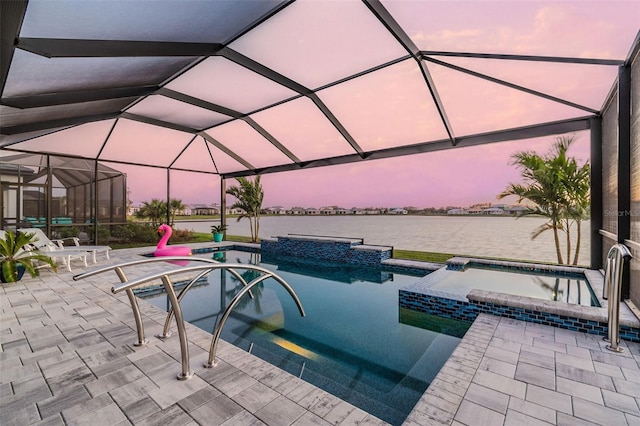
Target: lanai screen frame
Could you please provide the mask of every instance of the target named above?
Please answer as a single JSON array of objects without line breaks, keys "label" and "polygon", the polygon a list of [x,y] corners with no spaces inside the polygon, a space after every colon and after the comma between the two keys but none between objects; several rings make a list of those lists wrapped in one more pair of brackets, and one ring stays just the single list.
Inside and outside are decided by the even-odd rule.
[{"label": "lanai screen frame", "polygon": [[[125,108],[93,115],[78,115],[63,119],[26,121],[20,124],[3,126],[0,134],[9,138],[0,143],[0,149],[13,152],[30,152],[19,148],[20,134],[37,134],[37,136],[87,123],[111,119],[126,119],[170,129],[179,130],[203,138],[245,166],[247,170],[225,173],[186,169],[172,165],[164,167],[133,161],[120,163],[165,169],[167,178],[167,200],[170,200],[171,170],[219,175],[222,179],[221,196],[224,211],[225,180],[230,178],[367,161],[505,141],[533,138],[586,130],[590,130],[591,138],[592,186],[591,255],[592,268],[600,268],[602,244],[599,235],[602,223],[601,128],[601,110],[586,107],[563,99],[459,67],[457,70],[485,80],[585,111],[585,116],[576,118],[470,135],[456,136],[426,62],[453,67],[437,58],[448,57],[480,58],[498,60],[604,65],[618,67],[620,76],[626,75],[632,58],[637,54],[639,42],[637,35],[626,60],[593,59],[547,56],[476,53],[475,52],[421,51],[379,0],[364,0],[366,7],[407,52],[404,56],[312,90],[257,62],[230,48],[231,43],[269,19],[293,3],[289,1],[282,2],[223,43],[192,43],[165,41],[68,40],[20,37],[20,30],[28,5],[27,1],[2,1],[2,50],[0,56],[1,88],[3,95],[14,52],[18,49],[53,58],[60,57],[200,57],[184,68],[189,69],[212,55],[223,57],[289,89],[296,93],[291,99],[304,97],[312,101],[351,146],[355,153],[305,161],[298,158],[250,117],[251,113],[242,113],[167,89],[164,84],[134,87],[13,97],[2,97],[2,105],[24,109],[115,99],[124,100],[127,106],[154,93],[244,121],[290,159],[291,163],[261,167],[254,167],[200,129],[129,113]],[[448,136],[444,139],[375,150],[364,150],[315,93],[406,60],[415,61],[418,65]],[[624,84],[614,84],[611,92],[617,92],[622,103],[630,98],[630,87]],[[621,148],[630,137],[630,132],[620,128]],[[119,164],[119,161],[100,159],[99,155],[93,158],[82,156],[76,158]],[[66,156],[52,151],[51,155]],[[622,242],[626,236],[618,235]]]}]

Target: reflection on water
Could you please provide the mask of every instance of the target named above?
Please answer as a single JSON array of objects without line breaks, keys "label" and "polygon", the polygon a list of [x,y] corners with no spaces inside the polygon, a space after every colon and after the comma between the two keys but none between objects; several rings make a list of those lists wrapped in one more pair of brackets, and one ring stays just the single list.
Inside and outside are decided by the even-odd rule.
[{"label": "reflection on water", "polygon": [[549,285],[548,280],[545,280],[540,277],[534,277],[534,279],[542,289],[548,291],[551,300],[574,304],[590,306],[594,306],[592,293],[587,287],[588,285],[585,280],[566,278],[562,278],[556,277],[553,281],[553,285]]},{"label": "reflection on water", "polygon": [[[260,255],[257,253],[243,252],[241,257],[235,252],[223,251],[214,253],[212,258],[222,263],[248,264],[257,266],[259,263]],[[259,283],[251,289],[254,299],[248,297],[244,297],[237,302],[236,310],[242,310],[248,306],[252,306],[255,313],[259,315],[263,313],[261,302],[264,283]],[[226,272],[222,269],[221,280],[227,301],[230,301],[245,285],[235,276]],[[249,284],[255,279],[262,275],[259,271],[238,269],[237,271],[243,279],[245,283]]]}]

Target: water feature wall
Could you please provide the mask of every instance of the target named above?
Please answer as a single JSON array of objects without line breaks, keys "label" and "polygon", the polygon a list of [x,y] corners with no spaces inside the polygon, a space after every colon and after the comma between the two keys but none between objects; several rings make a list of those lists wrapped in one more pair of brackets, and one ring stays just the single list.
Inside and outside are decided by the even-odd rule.
[{"label": "water feature wall", "polygon": [[392,258],[392,247],[372,245],[365,245],[362,239],[356,239],[333,237],[327,237],[296,235],[289,235],[285,236],[279,236],[274,239],[262,239],[261,244],[262,257],[276,256],[295,257],[366,266],[379,267],[383,261]]}]

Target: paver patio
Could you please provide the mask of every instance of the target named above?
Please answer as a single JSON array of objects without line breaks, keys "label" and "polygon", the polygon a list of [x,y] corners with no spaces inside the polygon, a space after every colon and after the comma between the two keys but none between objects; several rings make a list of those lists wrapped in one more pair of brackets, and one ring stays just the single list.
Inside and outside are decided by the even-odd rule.
[{"label": "paver patio", "polygon": [[[220,342],[217,367],[204,368],[212,335],[187,323],[191,367],[195,374],[189,381],[177,381],[176,376],[181,370],[178,338],[163,340],[155,337],[162,329],[166,313],[140,300],[148,346],[135,347],[135,325],[127,299],[123,294],[113,295],[109,289],[119,282],[113,272],[74,282],[69,271],[53,272],[44,270],[40,277],[3,286],[0,295],[0,422],[4,425],[194,425],[350,425],[354,424],[377,425],[386,423],[312,385],[225,342]],[[601,337],[486,315],[479,316],[405,422],[409,425],[507,425],[564,424],[640,425],[640,343],[620,342],[625,351],[619,354],[608,351]],[[110,261],[102,260],[101,265],[129,260],[146,249],[114,250]],[[146,274],[164,264],[156,264],[140,269],[140,275]],[[86,270],[74,265],[74,273]]]}]

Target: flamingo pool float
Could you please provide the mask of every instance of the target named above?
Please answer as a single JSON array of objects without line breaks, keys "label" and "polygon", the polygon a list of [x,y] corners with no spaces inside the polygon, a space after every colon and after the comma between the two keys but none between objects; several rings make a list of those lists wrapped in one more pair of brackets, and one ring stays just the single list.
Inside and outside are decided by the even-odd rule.
[{"label": "flamingo pool float", "polygon": [[[172,229],[169,225],[163,224],[158,227],[158,232],[163,234],[158,244],[157,245],[157,249],[153,252],[154,256],[188,256],[192,255],[191,248],[184,246],[171,246],[167,247],[167,243],[170,238],[172,234]],[[183,266],[187,264],[187,261],[170,262],[176,264]]]}]

